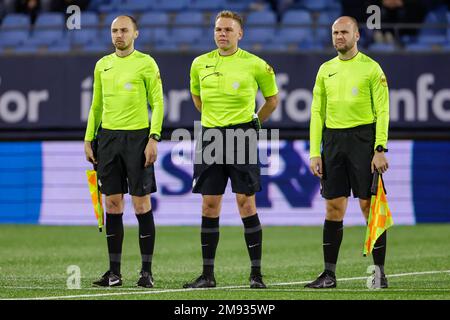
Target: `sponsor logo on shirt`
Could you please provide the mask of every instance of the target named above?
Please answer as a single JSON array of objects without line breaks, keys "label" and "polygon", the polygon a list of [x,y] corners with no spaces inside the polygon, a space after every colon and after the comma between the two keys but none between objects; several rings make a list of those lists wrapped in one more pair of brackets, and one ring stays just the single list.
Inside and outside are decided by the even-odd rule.
[{"label": "sponsor logo on shirt", "polygon": [[387,85],[387,80],[385,75],[383,73],[380,78],[380,82],[382,86],[387,87],[388,83]]},{"label": "sponsor logo on shirt", "polygon": [[266,71],[271,74],[274,74],[274,70],[273,69],[270,65],[266,63]]},{"label": "sponsor logo on shirt", "polygon": [[132,84],[128,82],[126,84],[125,82],[124,89],[125,89],[129,91],[133,88]]}]

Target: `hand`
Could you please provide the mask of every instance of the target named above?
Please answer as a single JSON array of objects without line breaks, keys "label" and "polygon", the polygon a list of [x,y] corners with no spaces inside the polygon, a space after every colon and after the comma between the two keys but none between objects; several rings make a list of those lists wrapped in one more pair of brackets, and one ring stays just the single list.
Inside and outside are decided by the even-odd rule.
[{"label": "hand", "polygon": [[85,159],[93,164],[97,164],[97,162],[95,158],[94,159],[93,149],[92,151],[91,141],[85,141],[84,144],[84,149],[86,157],[87,158]]},{"label": "hand", "polygon": [[256,131],[259,131],[260,130],[262,126],[261,127],[261,122],[258,116],[256,115],[254,115],[252,121],[253,126]]},{"label": "hand", "polygon": [[387,170],[389,166],[388,167],[388,162],[385,156],[385,153],[383,152],[375,152],[373,159],[371,163],[371,171],[373,174],[375,169],[376,170],[381,174],[385,173]]},{"label": "hand", "polygon": [[148,167],[149,166],[155,162],[157,158],[157,141],[151,138],[150,138],[144,151],[145,158],[145,162],[144,167]]},{"label": "hand", "polygon": [[323,170],[322,161],[321,157],[312,157],[310,160],[310,169],[313,174],[318,177],[321,178],[323,177]]}]

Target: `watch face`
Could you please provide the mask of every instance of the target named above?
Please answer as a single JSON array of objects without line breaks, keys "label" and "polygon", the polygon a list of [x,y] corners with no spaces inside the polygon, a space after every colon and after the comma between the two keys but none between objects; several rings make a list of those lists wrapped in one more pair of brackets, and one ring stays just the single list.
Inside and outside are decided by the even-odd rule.
[{"label": "watch face", "polygon": [[384,151],[384,148],[380,145],[379,146],[378,145],[376,149],[379,153],[380,152]]}]

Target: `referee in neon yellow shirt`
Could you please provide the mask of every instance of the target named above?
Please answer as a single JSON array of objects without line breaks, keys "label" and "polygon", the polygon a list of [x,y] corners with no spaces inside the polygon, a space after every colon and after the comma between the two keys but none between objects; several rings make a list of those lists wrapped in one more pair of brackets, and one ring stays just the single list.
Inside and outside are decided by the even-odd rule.
[{"label": "referee in neon yellow shirt", "polygon": [[[310,167],[313,174],[321,179],[321,192],[326,201],[326,216],[323,232],[323,247],[325,270],[316,280],[305,286],[309,288],[331,288],[336,287],[335,271],[339,250],[343,235],[343,220],[351,190],[358,199],[363,215],[368,220],[370,206],[372,173],[376,170],[383,174],[389,168],[385,154],[387,147],[389,115],[389,96],[386,78],[379,64],[358,50],[357,43],[359,39],[358,24],[354,18],[345,16],[337,19],[332,26],[332,40],[338,56],[322,64],[318,72],[313,92],[313,100],[311,108],[310,135]],[[380,270],[378,282],[383,289],[388,285],[384,270],[384,265],[386,250],[386,232],[377,240],[373,252],[374,263]]]},{"label": "referee in neon yellow shirt", "polygon": [[[260,169],[257,161],[251,162],[252,155],[257,155],[257,131],[260,123],[266,120],[276,108],[278,90],[273,69],[263,60],[250,53],[238,48],[238,42],[243,36],[242,19],[238,14],[228,11],[222,11],[216,17],[214,37],[218,49],[199,56],[193,61],[190,76],[190,88],[195,106],[201,113],[202,137],[201,163],[194,164],[193,192],[202,194],[202,208],[201,241],[203,261],[203,271],[200,277],[184,285],[185,288],[195,288],[216,287],[214,273],[214,260],[219,237],[219,219],[222,197],[229,178],[231,182],[232,190],[236,195],[237,206],[244,225],[246,243],[251,262],[250,288],[266,288],[261,275],[262,231],[255,204],[255,193],[260,191]],[[222,149],[218,161],[208,162],[205,158],[210,141],[206,137],[214,132],[223,137],[223,145],[226,141],[226,131],[235,133],[244,132],[248,137],[243,148],[236,151],[236,145],[244,140],[234,143],[234,153],[230,150],[228,145]],[[265,103],[259,110],[255,119],[255,100],[258,87],[265,98]],[[236,160],[245,152],[245,161]],[[238,139],[245,139],[241,134]]]},{"label": "referee in neon yellow shirt", "polygon": [[[123,195],[129,192],[132,197],[132,202],[139,224],[139,242],[142,260],[142,267],[137,286],[149,288],[154,287],[151,267],[155,238],[155,227],[151,208],[150,193],[157,192],[153,165],[157,157],[157,143],[160,139],[163,117],[163,91],[158,66],[153,58],[134,49],[134,42],[138,35],[136,20],[130,16],[119,16],[112,22],[111,29],[112,42],[116,48],[115,53],[105,56],[97,62],[94,72],[93,99],[89,115],[85,138],[85,151],[87,160],[98,166],[98,182],[101,192],[106,195],[106,233],[110,264],[110,268],[94,285],[108,287],[121,285],[122,281],[120,272],[122,245],[124,234],[122,217],[124,206]],[[91,143],[95,138],[98,143],[98,151],[94,154]],[[150,126],[147,104],[149,102],[152,112]]]}]

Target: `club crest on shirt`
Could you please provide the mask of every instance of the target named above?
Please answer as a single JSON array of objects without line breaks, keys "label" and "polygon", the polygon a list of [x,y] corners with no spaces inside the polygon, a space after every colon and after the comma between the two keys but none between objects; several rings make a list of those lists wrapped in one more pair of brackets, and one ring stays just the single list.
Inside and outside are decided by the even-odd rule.
[{"label": "club crest on shirt", "polygon": [[127,82],[126,84],[125,82],[124,89],[125,89],[129,91],[132,89],[133,85],[131,83]]},{"label": "club crest on shirt", "polygon": [[266,71],[271,74],[274,74],[274,70],[273,69],[270,65],[266,63]]},{"label": "club crest on shirt", "polygon": [[380,77],[380,82],[382,86],[387,87],[388,83],[387,85],[387,80],[385,75],[383,73]]},{"label": "club crest on shirt", "polygon": [[352,95],[354,96],[358,95],[359,91],[357,87],[353,87],[352,90]]},{"label": "club crest on shirt", "polygon": [[234,82],[232,85],[233,89],[236,90],[240,87],[240,83],[238,82]]}]

